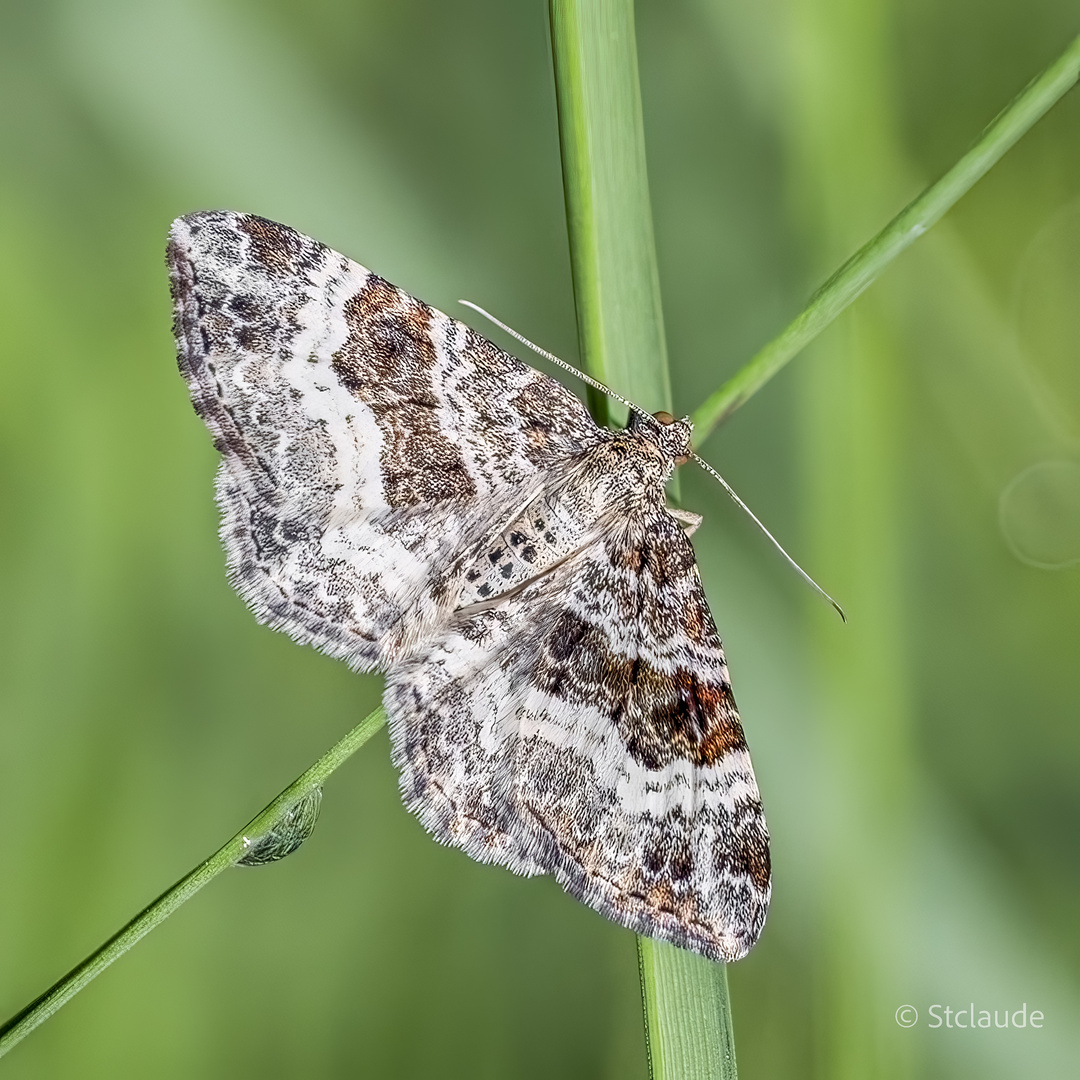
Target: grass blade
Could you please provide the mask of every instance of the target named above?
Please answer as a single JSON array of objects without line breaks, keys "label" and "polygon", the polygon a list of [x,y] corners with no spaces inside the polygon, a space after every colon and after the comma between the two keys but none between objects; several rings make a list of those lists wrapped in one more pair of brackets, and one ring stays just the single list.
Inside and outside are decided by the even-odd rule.
[{"label": "grass blade", "polygon": [[[585,368],[593,376],[650,411],[671,410],[671,395],[647,180],[632,3],[628,0],[551,0],[550,11],[565,196],[580,350]],[[599,420],[607,417],[608,401],[589,399]]]},{"label": "grass blade", "polygon": [[[617,391],[652,411],[670,408],[671,396],[647,180],[632,0],[551,0],[550,13],[566,204],[580,347],[585,369]],[[668,945],[639,937],[638,946],[650,1066],[653,1079],[735,1078],[734,1047],[725,967]],[[607,415],[607,402],[598,411],[598,419]]]},{"label": "grass blade", "polygon": [[[711,1080],[737,1080],[734,1040],[726,967],[665,943],[638,936],[638,951],[652,1080],[672,1080],[676,1078],[707,1077]],[[684,1007],[681,1002],[692,1002],[693,1007]]]},{"label": "grass blade", "polygon": [[1075,38],[1061,56],[1038,76],[990,123],[974,146],[938,181],[924,191],[835,272],[816,292],[802,312],[693,413],[697,442],[703,442],[718,424],[743,404],[820,333],[864,291],[896,257],[937,222],[1080,78],[1080,37]]},{"label": "grass blade", "polygon": [[50,1017],[109,966],[213,879],[236,863],[248,848],[247,838],[264,834],[302,797],[316,788],[385,724],[385,712],[380,705],[284,790],[243,828],[212,855],[153,901],[98,949],[0,1027],[0,1058],[33,1030]]}]

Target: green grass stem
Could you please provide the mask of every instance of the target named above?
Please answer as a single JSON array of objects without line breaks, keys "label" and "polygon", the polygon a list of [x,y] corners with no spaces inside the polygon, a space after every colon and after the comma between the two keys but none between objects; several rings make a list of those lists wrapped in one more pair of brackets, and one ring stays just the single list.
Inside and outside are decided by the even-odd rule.
[{"label": "green grass stem", "polygon": [[638,936],[638,951],[652,1080],[707,1077],[711,1080],[737,1080],[733,1027],[725,966],[662,942]]},{"label": "green grass stem", "polygon": [[316,788],[382,727],[386,718],[382,706],[372,712],[284,790],[243,828],[213,854],[160,895],[98,949],[0,1027],[0,1058],[35,1028],[49,1018],[89,983],[219,874],[233,866],[247,849],[249,841],[269,831],[286,811],[306,794]]},{"label": "green grass stem", "polygon": [[[670,409],[671,397],[647,177],[632,0],[550,0],[550,16],[568,226],[579,339],[583,363],[588,372],[648,410]],[[650,1070],[654,1080],[689,1080],[736,1077],[732,1027],[725,966],[640,936],[638,944]],[[601,420],[608,406],[593,402]]]},{"label": "green grass stem", "polygon": [[715,392],[693,414],[697,444],[704,442],[718,424],[743,404],[815,338],[865,290],[898,255],[936,223],[1080,78],[1080,37],[1075,38],[1059,58],[1035,78],[987,127],[973,147],[939,180],[910,203],[875,236],[842,265],[815,293],[802,312],[775,338]]},{"label": "green grass stem", "polygon": [[[587,372],[649,411],[672,408],[647,176],[632,4],[629,0],[551,0],[550,13],[564,186],[580,352]],[[606,398],[589,399],[597,420],[626,421]]]}]

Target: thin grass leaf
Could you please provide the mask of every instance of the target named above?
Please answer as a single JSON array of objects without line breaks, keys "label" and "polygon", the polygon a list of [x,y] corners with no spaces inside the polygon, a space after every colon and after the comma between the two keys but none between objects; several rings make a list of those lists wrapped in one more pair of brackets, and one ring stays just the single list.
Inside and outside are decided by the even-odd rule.
[{"label": "thin grass leaf", "polygon": [[38,1026],[50,1017],[116,960],[218,875],[238,863],[249,849],[252,839],[265,836],[302,800],[321,786],[325,779],[372,737],[385,723],[385,712],[380,705],[284,790],[243,828],[206,860],[179,880],[145,908],[103,945],[0,1027],[0,1058]]},{"label": "thin grass leaf", "polygon": [[976,144],[937,182],[923,192],[835,272],[815,293],[802,312],[692,414],[699,446],[718,424],[743,404],[815,338],[865,290],[897,256],[933,226],[1080,78],[1080,37],[1075,38],[1060,57],[1032,81],[986,128]]}]

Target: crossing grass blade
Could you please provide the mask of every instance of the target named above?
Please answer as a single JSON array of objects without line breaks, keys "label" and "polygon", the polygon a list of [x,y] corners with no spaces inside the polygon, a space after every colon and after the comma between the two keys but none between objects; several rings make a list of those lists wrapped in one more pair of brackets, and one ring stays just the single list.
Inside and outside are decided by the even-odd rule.
[{"label": "crossing grass blade", "polygon": [[875,281],[890,263],[945,215],[1048,110],[1075,85],[1080,77],[1080,37],[1076,37],[1064,52],[1040,74],[989,124],[973,147],[943,176],[897,214],[878,234],[866,243],[819,288],[802,312],[776,337],[759,350],[749,362],[702,403],[692,416],[699,445],[722,421],[743,404],[807,346]]},{"label": "crossing grass blade", "polygon": [[249,848],[251,839],[265,835],[301,800],[320,787],[325,779],[373,736],[385,723],[385,712],[380,705],[285,789],[245,826],[215,852],[153,901],[98,949],[0,1027],[0,1058],[51,1016],[116,960],[218,875],[236,864]]}]

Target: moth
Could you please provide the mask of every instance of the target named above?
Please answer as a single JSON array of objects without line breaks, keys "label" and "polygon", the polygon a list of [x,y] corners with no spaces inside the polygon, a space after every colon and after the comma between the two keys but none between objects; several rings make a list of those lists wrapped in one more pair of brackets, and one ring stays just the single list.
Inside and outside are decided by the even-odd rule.
[{"label": "moth", "polygon": [[742,958],[762,932],[771,890],[768,832],[721,644],[701,583],[689,532],[700,518],[667,508],[665,482],[692,452],[690,420],[633,410],[623,431],[597,426],[577,396],[476,333],[313,239],[257,216],[213,210],[175,221],[168,247],[180,371],[222,457],[216,485],[229,580],[259,620],[362,671],[384,671],[388,725],[404,803],[439,841],[523,875],[553,874],[567,892],[624,926],[722,962]]}]

